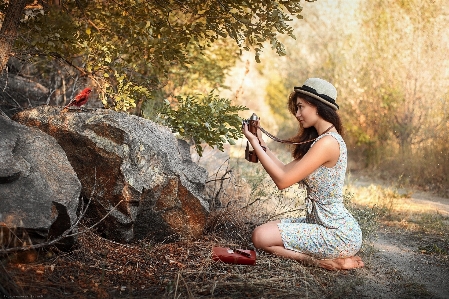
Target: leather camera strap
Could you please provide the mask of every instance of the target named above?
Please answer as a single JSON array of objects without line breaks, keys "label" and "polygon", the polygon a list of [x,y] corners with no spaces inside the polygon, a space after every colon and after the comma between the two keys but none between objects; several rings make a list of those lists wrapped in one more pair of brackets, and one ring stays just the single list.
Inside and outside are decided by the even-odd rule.
[{"label": "leather camera strap", "polygon": [[288,140],[283,140],[273,135],[261,127],[259,126],[257,126],[263,133],[273,140],[277,142],[291,144],[296,145],[308,143],[314,141],[320,137],[322,135],[323,135],[331,130],[334,126],[335,125],[332,125],[321,134],[317,137],[312,139],[300,142],[295,142]]}]

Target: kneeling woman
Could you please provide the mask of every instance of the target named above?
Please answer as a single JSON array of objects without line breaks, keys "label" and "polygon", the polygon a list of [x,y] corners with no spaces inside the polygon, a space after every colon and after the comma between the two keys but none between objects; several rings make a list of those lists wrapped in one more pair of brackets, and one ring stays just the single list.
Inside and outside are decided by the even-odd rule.
[{"label": "kneeling woman", "polygon": [[[256,248],[284,257],[332,270],[359,268],[365,266],[361,259],[356,254],[362,245],[362,234],[358,223],[343,205],[343,190],[347,161],[347,151],[345,143],[341,136],[342,130],[342,124],[337,112],[339,107],[336,103],[337,91],[331,83],[318,78],[308,78],[301,87],[295,87],[294,92],[290,95],[288,104],[290,112],[296,117],[300,124],[300,133],[293,140],[298,143],[293,152],[293,161],[285,165],[268,148],[265,152],[262,146],[266,146],[259,131],[257,137],[248,131],[247,125],[243,124],[243,132],[253,147],[261,163],[279,189],[287,188],[299,182],[303,183],[307,187],[306,208],[306,217],[269,222],[257,227],[253,232],[252,241]],[[310,142],[300,143],[311,139],[315,139]]]}]

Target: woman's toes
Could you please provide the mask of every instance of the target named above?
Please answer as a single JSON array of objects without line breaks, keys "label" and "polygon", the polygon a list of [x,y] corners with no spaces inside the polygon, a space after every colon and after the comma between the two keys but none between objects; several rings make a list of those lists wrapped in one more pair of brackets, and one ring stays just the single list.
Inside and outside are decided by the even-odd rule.
[{"label": "woman's toes", "polygon": [[346,259],[345,268],[346,269],[360,268],[364,266],[364,264],[360,257],[354,256],[355,257],[348,258]]}]

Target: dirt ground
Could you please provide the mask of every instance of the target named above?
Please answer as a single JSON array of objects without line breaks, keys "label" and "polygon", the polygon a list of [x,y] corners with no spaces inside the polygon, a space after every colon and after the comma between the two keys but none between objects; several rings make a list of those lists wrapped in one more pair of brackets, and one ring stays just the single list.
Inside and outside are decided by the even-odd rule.
[{"label": "dirt ground", "polygon": [[[380,265],[384,265],[394,271],[390,277],[386,276],[392,280],[396,281],[398,285],[403,285],[405,290],[409,286],[416,292],[423,291],[421,298],[427,297],[436,298],[449,298],[449,265],[447,257],[443,257],[422,253],[418,249],[422,240],[422,238],[392,230],[386,230],[379,235],[379,239],[375,244],[375,248],[380,251],[376,254]],[[387,288],[385,294],[394,291]],[[390,286],[386,283],[386,287]]]},{"label": "dirt ground", "polygon": [[[449,298],[449,260],[447,255],[439,255],[426,253],[419,249],[425,237],[386,226],[383,226],[378,233],[378,237],[374,244],[373,253],[371,257],[366,260],[366,268],[357,270],[356,278],[352,278],[354,285],[352,290],[344,292],[344,297],[337,296],[334,298]],[[427,237],[428,240],[436,237]],[[344,280],[341,276],[338,280]]]},{"label": "dirt ground", "polygon": [[[368,260],[366,268],[358,270],[362,283],[355,288],[350,298],[449,298],[449,240],[444,236],[428,234],[421,232],[412,231],[390,223],[384,222],[380,227],[373,245],[372,254]],[[416,191],[411,194],[410,198],[403,198],[394,206],[399,210],[403,209],[412,212],[423,212],[432,215],[440,215],[447,217],[443,225],[449,225],[449,199],[437,196],[429,192]],[[359,186],[367,186],[373,183],[362,178],[354,183]],[[382,181],[376,183],[385,186]]]}]

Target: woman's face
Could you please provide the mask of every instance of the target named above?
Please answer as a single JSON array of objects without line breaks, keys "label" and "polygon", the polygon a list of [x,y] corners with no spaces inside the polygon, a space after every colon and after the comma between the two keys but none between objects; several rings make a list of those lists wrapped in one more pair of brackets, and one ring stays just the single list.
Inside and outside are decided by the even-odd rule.
[{"label": "woman's face", "polygon": [[319,117],[317,113],[317,108],[308,102],[303,99],[299,97],[298,96],[296,103],[296,115],[295,115],[298,120],[303,128],[307,128],[315,125],[316,121],[320,118]]}]

